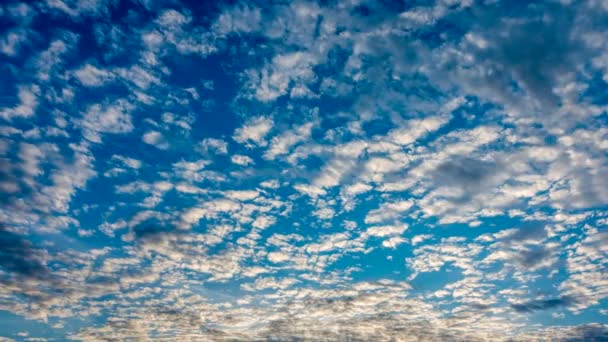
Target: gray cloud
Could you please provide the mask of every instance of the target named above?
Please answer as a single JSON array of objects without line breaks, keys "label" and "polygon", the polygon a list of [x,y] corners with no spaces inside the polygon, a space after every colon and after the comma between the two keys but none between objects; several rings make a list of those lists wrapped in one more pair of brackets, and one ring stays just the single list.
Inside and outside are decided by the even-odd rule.
[{"label": "gray cloud", "polygon": [[18,234],[8,230],[4,224],[0,224],[0,267],[6,272],[8,276],[14,275],[40,279],[48,276],[49,272],[43,261],[43,252],[35,247],[27,238]]},{"label": "gray cloud", "polygon": [[493,181],[500,175],[502,171],[497,163],[493,161],[489,161],[468,157],[462,157],[458,156],[442,163],[434,170],[433,177],[437,185],[444,186],[453,186],[462,189],[463,193],[454,200],[457,202],[465,202],[471,199],[475,195],[480,192],[489,190],[487,188],[492,186]]},{"label": "gray cloud", "polygon": [[479,28],[479,35],[487,41],[487,48],[479,49],[476,54],[477,63],[485,69],[486,84],[498,86],[497,91],[505,92],[505,97],[517,96],[518,90],[509,85],[515,83],[543,105],[554,108],[560,104],[559,96],[554,93],[553,89],[559,82],[558,78],[568,74],[577,72],[583,59],[589,56],[580,36],[574,34],[575,22],[575,12],[571,7],[546,2],[541,4],[515,5],[517,9],[505,9],[501,3],[487,12],[483,10],[480,14],[487,25]]},{"label": "gray cloud", "polygon": [[527,313],[531,312],[551,309],[568,306],[573,303],[573,299],[569,297],[565,296],[564,297],[554,298],[551,299],[533,300],[523,303],[511,304],[511,308],[518,312]]}]

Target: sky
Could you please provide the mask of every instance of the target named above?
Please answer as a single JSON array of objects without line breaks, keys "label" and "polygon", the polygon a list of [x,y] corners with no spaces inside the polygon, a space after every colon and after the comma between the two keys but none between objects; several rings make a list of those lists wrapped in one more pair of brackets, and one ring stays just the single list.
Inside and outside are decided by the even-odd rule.
[{"label": "sky", "polygon": [[608,1],[380,0],[307,1],[55,0],[23,2],[0,2],[0,341],[608,341]]}]

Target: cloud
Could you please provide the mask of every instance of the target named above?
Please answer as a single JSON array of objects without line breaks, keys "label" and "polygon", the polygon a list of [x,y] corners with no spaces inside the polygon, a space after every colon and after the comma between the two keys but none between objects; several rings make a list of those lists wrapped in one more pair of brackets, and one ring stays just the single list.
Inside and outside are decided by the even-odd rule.
[{"label": "cloud", "polygon": [[[498,86],[496,90],[505,92],[504,98],[514,97],[515,93],[505,93],[509,86],[499,90],[499,86],[514,81],[535,100],[545,106],[556,107],[560,102],[558,95],[554,93],[555,85],[561,83],[557,75],[566,75],[576,72],[577,65],[581,58],[585,58],[586,47],[577,35],[572,32],[575,20],[574,11],[568,6],[557,6],[553,4],[546,4],[540,7],[530,6],[521,6],[522,13],[528,12],[526,16],[520,16],[520,20],[510,20],[506,18],[499,21],[497,25],[485,26],[479,36],[487,42],[476,51],[476,60],[480,67],[485,68],[487,75],[492,75],[485,80],[486,84]],[[500,5],[483,14],[490,16],[500,9]],[[539,15],[544,10],[552,11],[550,16],[543,17]]]},{"label": "cloud", "polygon": [[33,5],[1,4],[0,52],[5,58],[0,123],[0,308],[11,316],[11,332],[0,326],[0,334],[16,340],[53,337],[60,340],[404,340],[603,340],[607,326],[598,323],[606,314],[607,213],[608,145],[606,82],[608,67],[606,7],[601,1],[520,3],[439,0],[431,3],[370,1],[172,4],[144,0],[127,6],[119,1],[51,0]]},{"label": "cloud", "polygon": [[231,157],[231,161],[235,164],[242,166],[246,166],[254,164],[254,160],[249,157],[244,155],[232,155]]},{"label": "cloud", "polygon": [[263,156],[266,159],[272,160],[279,156],[289,153],[291,148],[300,143],[306,140],[310,137],[313,126],[313,123],[306,123],[304,124],[293,128],[278,136],[273,137],[269,147],[266,151]]},{"label": "cloud", "polygon": [[[7,275],[16,275],[38,279],[47,277],[50,273],[44,262],[44,254],[43,250],[35,248],[29,240],[22,236],[8,230],[4,225],[0,225],[0,244],[1,248],[0,257],[0,265]],[[2,277],[3,282],[8,281]]]},{"label": "cloud", "polygon": [[413,201],[409,200],[403,201],[382,203],[379,208],[369,211],[365,217],[364,222],[368,224],[374,224],[386,222],[397,221],[404,217],[403,213],[409,210],[413,205]]},{"label": "cloud", "polygon": [[296,87],[292,87],[291,94],[298,96],[301,92],[308,93],[306,86],[307,83],[314,81],[316,77],[311,67],[317,63],[313,55],[303,52],[294,52],[275,56],[272,61],[272,65],[258,73],[251,70],[250,75],[251,88],[255,90],[255,97],[262,102],[266,102],[274,100],[288,93],[290,85],[293,83],[299,85],[301,90],[298,91]]},{"label": "cloud", "polygon": [[425,119],[411,120],[408,124],[408,128],[400,128],[392,131],[389,135],[394,142],[401,145],[408,145],[413,143],[427,134],[434,132],[442,126],[447,123],[447,119],[440,117],[430,117]]},{"label": "cloud", "polygon": [[240,201],[245,201],[252,200],[258,197],[261,194],[257,191],[251,190],[230,190],[223,193],[228,198]]},{"label": "cloud", "polygon": [[221,35],[227,35],[233,33],[246,33],[258,30],[260,26],[262,18],[261,9],[257,8],[252,8],[244,3],[239,5],[233,6],[223,11],[216,20],[213,26],[213,31]]},{"label": "cloud", "polygon": [[563,282],[559,285],[562,295],[577,299],[572,304],[574,310],[579,311],[593,305],[597,305],[599,301],[608,296],[608,288],[603,280],[605,271],[605,264],[601,264],[608,256],[608,247],[606,247],[606,241],[608,241],[608,234],[588,225],[579,240],[568,247],[569,253],[567,260],[567,270],[570,276]]},{"label": "cloud", "polygon": [[40,90],[39,86],[35,85],[31,85],[29,86],[19,86],[17,96],[19,100],[19,104],[17,106],[10,108],[5,108],[0,111],[0,117],[6,120],[12,120],[16,118],[28,118],[34,115],[38,106],[38,98],[40,94]]},{"label": "cloud", "polygon": [[466,201],[480,191],[485,191],[487,186],[491,186],[493,180],[497,178],[500,174],[501,169],[499,165],[492,161],[477,160],[470,158],[457,158],[446,161],[437,167],[434,175],[436,182],[461,189],[462,193],[456,193],[451,197],[456,201]]},{"label": "cloud", "polygon": [[285,253],[277,252],[270,252],[267,257],[269,261],[270,261],[273,263],[279,263],[287,261],[290,259],[290,255]]},{"label": "cloud", "polygon": [[157,131],[149,131],[145,133],[144,133],[141,140],[147,144],[152,145],[161,150],[166,150],[170,147],[169,143],[161,133]]},{"label": "cloud", "polygon": [[535,311],[552,309],[570,305],[572,299],[568,297],[560,297],[562,298],[543,299],[537,300],[533,300],[523,303],[511,304],[511,306],[514,310],[518,312],[527,313]]},{"label": "cloud", "polygon": [[139,169],[142,167],[142,163],[140,160],[133,158],[117,155],[113,155],[112,158],[120,162],[126,166],[131,168],[134,169]]},{"label": "cloud", "polygon": [[80,123],[83,129],[83,133],[87,139],[93,142],[100,143],[101,139],[100,133],[118,134],[122,134],[130,132],[134,129],[130,113],[133,109],[133,105],[127,101],[123,100],[118,100],[112,103],[103,104],[94,104],[89,106],[84,113]]},{"label": "cloud", "polygon": [[80,83],[86,86],[91,87],[99,87],[111,81],[114,77],[113,73],[102,69],[100,69],[95,66],[90,64],[86,64],[74,72],[74,76],[77,78]]},{"label": "cloud", "polygon": [[249,144],[249,146],[265,146],[268,144],[264,139],[271,129],[272,129],[273,125],[272,121],[269,118],[259,117],[257,118],[251,119],[248,121],[241,127],[236,130],[234,136],[233,135],[234,140],[240,143]]},{"label": "cloud", "polygon": [[47,8],[64,13],[73,19],[78,21],[83,19],[84,16],[91,16],[95,17],[107,14],[109,2],[102,0],[95,0],[91,1],[85,0],[47,0],[45,4]]},{"label": "cloud", "polygon": [[370,236],[379,237],[385,237],[390,235],[401,234],[409,227],[406,224],[399,226],[389,226],[391,225],[383,226],[373,226],[368,228],[365,234]]},{"label": "cloud", "polygon": [[78,41],[79,36],[78,35],[68,31],[63,31],[60,39],[56,39],[50,42],[47,49],[41,52],[37,57],[35,62],[36,68],[36,78],[41,82],[48,82],[64,65],[63,59],[65,55],[69,53]]},{"label": "cloud", "polygon": [[205,153],[226,154],[228,153],[227,144],[226,142],[220,139],[210,138],[205,138],[200,144],[200,149]]},{"label": "cloud", "polygon": [[17,56],[21,47],[28,39],[28,32],[22,29],[17,29],[9,32],[0,39],[0,52],[6,55],[11,56]]}]

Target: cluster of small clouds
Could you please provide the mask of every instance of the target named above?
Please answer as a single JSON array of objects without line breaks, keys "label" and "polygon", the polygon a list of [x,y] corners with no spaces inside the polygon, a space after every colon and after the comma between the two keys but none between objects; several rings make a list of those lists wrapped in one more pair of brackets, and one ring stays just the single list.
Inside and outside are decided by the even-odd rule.
[{"label": "cluster of small clouds", "polygon": [[[604,89],[608,81],[608,52],[602,39],[608,32],[608,6],[600,1],[521,3],[438,0],[423,6],[361,0],[326,4],[305,1],[259,4],[176,5],[171,10],[153,2],[47,0],[32,4],[10,2],[1,5],[0,57],[5,62],[0,125],[0,310],[49,326],[61,339],[98,340],[387,340],[608,340],[608,326],[600,324],[608,316],[608,124]],[[35,331],[0,332],[6,340],[48,340]],[[555,325],[538,324],[538,315],[547,315]],[[569,318],[579,315],[582,325],[570,324]]]}]

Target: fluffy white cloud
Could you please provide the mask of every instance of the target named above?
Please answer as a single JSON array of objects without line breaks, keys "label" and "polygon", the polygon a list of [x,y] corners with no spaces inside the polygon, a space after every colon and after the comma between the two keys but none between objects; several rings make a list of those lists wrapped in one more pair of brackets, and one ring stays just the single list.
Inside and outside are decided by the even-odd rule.
[{"label": "fluffy white cloud", "polygon": [[254,146],[266,146],[267,143],[264,139],[271,129],[272,129],[273,125],[272,121],[268,118],[262,117],[257,117],[259,118],[252,119],[248,121],[241,127],[236,130],[234,136],[233,135],[234,140],[240,143],[243,143]]},{"label": "fluffy white cloud", "polygon": [[163,150],[167,150],[170,146],[168,141],[165,138],[162,133],[161,133],[157,131],[149,131],[145,133],[144,133],[141,140],[147,144],[152,145],[159,149]]},{"label": "fluffy white cloud", "polygon": [[111,81],[114,77],[113,73],[106,70],[100,69],[93,65],[89,64],[85,64],[74,72],[74,76],[77,78],[80,83],[86,86],[93,87],[98,87],[103,85]]},{"label": "fluffy white cloud", "polygon": [[101,143],[101,133],[119,134],[131,132],[134,128],[130,113],[134,106],[130,103],[124,100],[118,100],[110,104],[94,104],[88,107],[84,113],[81,121],[81,125],[83,129],[83,133],[87,139],[93,142]]},{"label": "fluffy white cloud", "polygon": [[422,119],[410,120],[407,124],[408,128],[400,128],[392,131],[389,135],[390,139],[396,143],[402,145],[409,145],[428,134],[434,132],[447,123],[447,119],[443,117],[430,117]]},{"label": "fluffy white cloud", "polygon": [[19,102],[17,105],[11,108],[5,108],[0,111],[0,117],[6,120],[11,120],[15,118],[27,118],[32,116],[35,114],[38,104],[38,98],[40,94],[40,90],[39,86],[35,85],[31,85],[29,86],[19,86],[17,95]]},{"label": "fluffy white cloud", "polygon": [[220,139],[212,138],[205,138],[200,144],[199,148],[205,153],[223,154],[227,154],[228,152],[227,143],[224,141]]},{"label": "fluffy white cloud", "polygon": [[301,98],[303,94],[309,93],[305,85],[317,78],[312,69],[312,67],[317,63],[315,55],[303,52],[293,52],[274,57],[270,66],[258,72],[259,71],[249,70],[250,83],[250,87],[255,90],[255,97],[259,100],[265,102],[272,101],[283,95],[287,94],[291,83],[295,81],[298,86],[292,88],[291,94]]},{"label": "fluffy white cloud", "polygon": [[243,166],[246,166],[254,164],[254,160],[249,157],[244,155],[232,155],[231,157],[231,161],[235,164]]},{"label": "fluffy white cloud", "polygon": [[269,147],[263,155],[265,159],[273,160],[279,156],[289,153],[291,148],[300,143],[307,140],[311,134],[313,123],[306,123],[296,127],[278,136],[273,137]]}]

